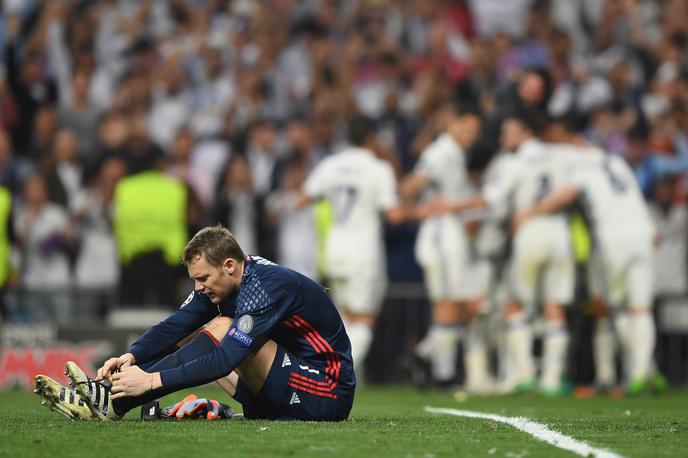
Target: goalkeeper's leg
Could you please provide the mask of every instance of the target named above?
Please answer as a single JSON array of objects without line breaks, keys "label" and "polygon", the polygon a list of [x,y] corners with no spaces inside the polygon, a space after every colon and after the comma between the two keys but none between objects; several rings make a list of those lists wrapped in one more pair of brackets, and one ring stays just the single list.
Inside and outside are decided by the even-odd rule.
[{"label": "goalkeeper's leg", "polygon": [[[66,375],[70,378],[70,383],[83,398],[95,416],[99,418],[116,420],[133,408],[165,395],[159,389],[142,396],[133,398],[129,397],[111,401],[109,394],[109,387],[104,383],[90,379],[76,364],[70,361],[66,367]],[[141,365],[142,369],[150,372],[154,372],[180,366],[214,350],[217,344],[218,340],[214,333],[220,333],[219,328],[229,327],[226,323],[218,323],[214,321],[199,332],[194,333],[190,341],[185,339],[186,345],[156,361]]]},{"label": "goalkeeper's leg", "polygon": [[[228,331],[232,323],[231,319],[227,317],[219,317],[214,320],[186,345],[176,352],[163,358],[155,364],[147,368],[147,372],[157,372],[182,365],[214,350],[222,338]],[[231,396],[235,395],[239,377],[250,390],[255,393],[259,392],[273,363],[278,346],[272,341],[267,341],[260,350],[246,358],[236,370],[236,373],[232,373],[221,380],[220,386]],[[120,417],[130,410],[176,391],[162,387],[137,397],[124,397],[110,401],[113,413]],[[80,393],[86,393],[85,400],[93,410],[101,410],[95,404],[95,396],[87,396],[89,384],[81,384]]]}]

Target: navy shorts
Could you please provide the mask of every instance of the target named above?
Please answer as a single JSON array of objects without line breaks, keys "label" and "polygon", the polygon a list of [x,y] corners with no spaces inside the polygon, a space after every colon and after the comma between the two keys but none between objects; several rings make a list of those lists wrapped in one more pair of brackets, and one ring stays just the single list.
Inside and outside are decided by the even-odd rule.
[{"label": "navy shorts", "polygon": [[239,380],[234,398],[242,404],[244,417],[253,419],[331,421],[341,421],[347,418],[353,403],[353,387],[349,393],[339,388],[336,394],[331,390],[329,381],[321,367],[293,355],[278,345],[276,356],[266,380],[259,393],[254,395],[243,382]]}]

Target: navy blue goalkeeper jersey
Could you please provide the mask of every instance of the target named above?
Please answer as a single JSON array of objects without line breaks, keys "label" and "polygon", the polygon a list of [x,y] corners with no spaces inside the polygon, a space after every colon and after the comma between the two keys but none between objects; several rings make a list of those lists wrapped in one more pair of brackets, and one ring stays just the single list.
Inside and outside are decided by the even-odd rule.
[{"label": "navy blue goalkeeper jersey", "polygon": [[352,396],[356,383],[351,356],[351,345],[340,316],[330,298],[319,284],[299,273],[256,256],[247,256],[244,262],[244,271],[238,292],[217,305],[195,290],[170,317],[149,329],[129,350],[140,364],[157,358],[168,348],[211,320],[219,314],[233,318],[233,324],[215,350],[179,367],[160,371],[163,387],[176,390],[211,382],[229,374],[252,352],[260,348],[266,340],[271,339],[290,353],[300,357],[325,373],[332,393],[336,396],[346,398]]}]

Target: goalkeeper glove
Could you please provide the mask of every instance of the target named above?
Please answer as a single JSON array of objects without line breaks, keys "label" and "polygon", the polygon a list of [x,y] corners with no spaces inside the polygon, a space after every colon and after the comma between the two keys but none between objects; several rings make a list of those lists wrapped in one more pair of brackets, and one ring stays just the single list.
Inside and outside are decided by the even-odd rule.
[{"label": "goalkeeper glove", "polygon": [[215,420],[224,416],[223,407],[215,400],[204,398],[199,398],[195,395],[191,394],[186,397],[182,400],[162,410],[161,417],[170,419],[175,418],[178,420],[200,418],[204,418],[210,420]]}]

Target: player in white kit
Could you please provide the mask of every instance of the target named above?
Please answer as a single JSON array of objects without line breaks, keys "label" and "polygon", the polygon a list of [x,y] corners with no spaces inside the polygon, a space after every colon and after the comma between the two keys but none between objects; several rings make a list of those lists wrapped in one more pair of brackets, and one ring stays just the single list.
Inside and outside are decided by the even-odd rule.
[{"label": "player in white kit", "polygon": [[357,371],[361,370],[372,340],[372,333],[386,288],[386,265],[382,229],[383,217],[392,223],[402,222],[405,213],[398,205],[395,174],[389,163],[379,159],[365,146],[373,139],[372,122],[364,118],[355,118],[348,125],[351,146],[321,161],[311,173],[304,185],[302,203],[325,198],[331,205],[333,218],[326,241],[327,270],[334,302],[339,309],[351,340],[354,365]]},{"label": "player in white kit", "polygon": [[[535,288],[540,268],[553,266],[549,273],[545,268],[544,275],[549,288],[546,292],[551,311],[548,315],[556,331],[549,334],[556,338],[545,342],[547,356],[545,360],[557,363],[543,371],[543,388],[547,390],[550,385],[544,383],[557,378],[562,368],[566,346],[565,330],[559,301],[567,301],[574,282],[566,276],[573,273],[573,268],[569,272],[565,263],[566,250],[561,242],[565,237],[557,223],[545,223],[546,229],[557,229],[556,234],[549,234],[538,224],[516,236],[511,280],[512,296],[505,308],[506,322],[505,343],[506,341],[508,375],[504,383],[504,390],[521,389],[530,389],[534,387],[535,369],[532,354],[532,333],[529,318],[524,306],[532,306],[535,298]],[[500,209],[508,208],[512,211],[515,204],[525,206],[529,199],[537,199],[537,193],[528,192],[534,189],[531,183],[541,184],[536,173],[549,174],[550,166],[540,166],[549,163],[549,157],[544,144],[536,139],[535,134],[541,131],[541,125],[536,118],[524,118],[515,116],[505,120],[502,126],[501,143],[504,150],[514,152],[508,167],[501,167],[499,179],[487,181],[481,194],[459,202],[437,202],[433,205],[436,212],[460,212],[473,208],[485,207],[494,211],[505,211]],[[548,257],[547,249],[554,246],[558,247],[553,253],[552,263]],[[527,284],[516,284],[523,279],[529,280]],[[561,281],[561,286],[554,280]],[[555,354],[562,354],[558,359]]]},{"label": "player in white kit", "polygon": [[[505,204],[486,208],[480,214],[480,222],[478,230],[473,239],[474,259],[471,276],[480,299],[473,315],[465,318],[468,323],[464,348],[464,362],[466,377],[463,388],[467,393],[480,394],[492,394],[495,390],[495,378],[489,367],[488,349],[491,341],[501,340],[502,332],[498,333],[499,339],[491,339],[490,330],[496,330],[494,325],[502,323],[501,311],[509,296],[508,282],[505,277],[508,263],[509,245],[509,205]],[[491,159],[480,180],[481,188],[493,186],[502,181],[510,172],[515,155],[505,152],[501,152]],[[476,148],[471,152],[475,154]]]},{"label": "player in white kit", "polygon": [[[430,363],[433,381],[440,386],[451,385],[456,374],[457,345],[461,334],[462,318],[462,306],[480,293],[472,290],[473,283],[469,277],[471,256],[467,234],[463,223],[455,214],[439,214],[423,220],[416,238],[415,251],[416,258],[423,270],[426,289],[432,304],[432,322],[424,338],[416,348],[416,355]],[[468,178],[466,167],[466,153],[480,133],[481,119],[475,112],[457,112],[456,107],[451,106],[444,131],[422,153],[414,170],[402,182],[400,188],[404,198],[410,200],[419,199],[421,203],[438,198],[449,201],[464,199],[476,192]]]},{"label": "player in white kit", "polygon": [[[524,217],[555,212],[567,206],[579,198],[590,222],[595,246],[594,260],[600,269],[591,276],[592,286],[602,292],[605,302],[615,309],[615,326],[625,357],[629,390],[636,390],[647,382],[652,375],[653,367],[652,359],[655,342],[655,327],[650,308],[653,296],[652,283],[652,260],[655,229],[645,202],[632,170],[622,158],[606,154],[597,148],[586,146],[577,146],[582,159],[568,171],[566,184],[556,189],[532,208],[524,212]],[[611,377],[613,367],[609,363],[602,365],[597,363],[598,380]]]},{"label": "player in white kit", "polygon": [[538,388],[544,395],[562,395],[565,387],[562,383],[569,339],[566,323],[565,307],[573,303],[575,280],[575,265],[567,215],[560,213],[542,214],[527,219],[518,219],[522,212],[529,209],[552,190],[563,185],[565,171],[580,157],[569,149],[546,143],[538,143],[536,147],[532,147],[519,154],[524,170],[513,197],[513,208],[515,215],[513,253],[513,282],[519,302],[532,312],[539,311],[540,304],[545,324],[542,362]]}]

